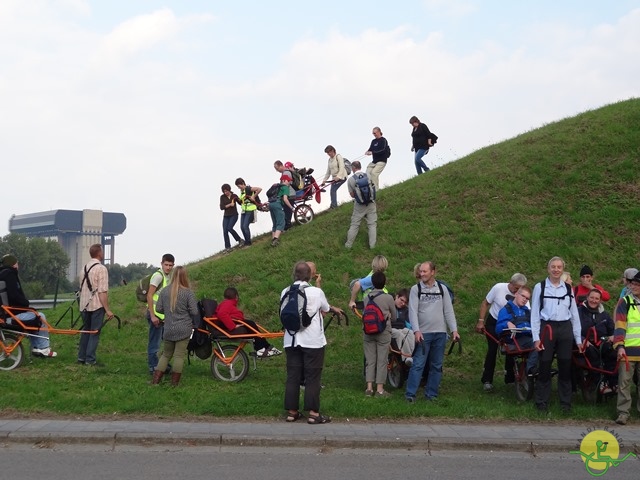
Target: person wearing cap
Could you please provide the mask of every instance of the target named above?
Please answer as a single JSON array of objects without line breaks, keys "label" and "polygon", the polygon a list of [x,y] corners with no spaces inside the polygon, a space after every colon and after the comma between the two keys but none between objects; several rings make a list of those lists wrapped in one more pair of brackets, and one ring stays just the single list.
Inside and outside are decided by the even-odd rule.
[{"label": "person wearing cap", "polygon": [[594,288],[600,290],[602,294],[602,302],[607,302],[610,298],[610,294],[600,285],[593,284],[594,274],[592,269],[587,265],[583,265],[580,271],[580,283],[574,287],[574,294],[578,308],[579,307],[584,304],[590,291],[594,289]]},{"label": "person wearing cap", "polygon": [[629,282],[633,279],[636,274],[638,274],[638,269],[634,268],[627,268],[623,274],[623,287],[620,294],[619,298],[623,298],[630,293],[628,286]]},{"label": "person wearing cap", "polygon": [[[487,294],[480,305],[479,318],[475,328],[477,333],[485,334],[487,345],[487,352],[485,357],[481,381],[485,392],[490,392],[494,390],[493,382],[498,348],[498,344],[494,339],[496,336],[496,326],[498,317],[501,310],[507,303],[509,299],[513,299],[516,293],[519,289],[527,284],[527,280],[526,276],[520,273],[514,273],[509,282],[501,282],[494,285]],[[506,372],[504,380],[506,384],[511,384],[515,382],[514,375],[514,356],[507,356],[505,366]]]},{"label": "person wearing cap", "polygon": [[[617,423],[624,426],[629,420],[632,402],[631,391],[632,377],[640,378],[640,273],[637,272],[629,281],[628,285],[629,293],[618,301],[615,314],[615,326],[613,346],[617,353],[617,359],[620,363],[618,370]],[[636,409],[640,413],[640,397],[637,398]],[[630,368],[626,369],[625,358]]]},{"label": "person wearing cap", "polygon": [[[279,160],[274,162],[274,168],[281,176],[285,175],[292,179],[293,177],[292,169],[287,169],[283,163]],[[283,207],[285,217],[285,221],[284,230],[288,230],[291,226],[292,217],[293,213],[293,207],[287,206],[286,203]],[[294,188],[289,184],[289,190],[288,194],[287,194],[289,198],[295,198],[296,192]],[[287,162],[288,166],[292,163]]]},{"label": "person wearing cap", "polygon": [[[564,259],[557,256],[550,259],[547,266],[548,276],[545,280],[535,285],[532,295],[531,308],[531,325],[534,344],[539,353],[539,372],[538,379],[535,385],[535,402],[537,410],[546,414],[551,394],[551,369],[554,353],[557,357],[558,375],[558,393],[562,411],[566,414],[571,412],[572,389],[571,372],[571,359],[574,342],[582,354],[581,324],[576,304],[573,297],[571,287],[561,280],[565,265]],[[542,333],[550,328],[550,334]]]},{"label": "person wearing cap", "polygon": [[[4,306],[25,309],[29,308],[29,301],[26,297],[21,284],[18,274],[18,270],[19,266],[17,257],[11,254],[7,254],[2,257],[0,269],[0,297]],[[49,335],[47,329],[41,329],[37,331],[33,330],[27,331],[31,344],[31,351],[33,356],[48,358],[56,357],[57,353],[50,348]],[[43,313],[33,310],[17,312],[17,310],[12,313],[18,320],[27,326],[34,327],[40,327],[46,319]],[[19,323],[12,316],[8,315],[3,320],[10,325]],[[1,312],[4,318],[4,310]]]},{"label": "person wearing cap", "polygon": [[292,180],[289,175],[283,174],[280,178],[280,185],[276,199],[269,202],[269,209],[271,216],[273,225],[272,228],[272,239],[271,246],[275,247],[279,245],[279,238],[281,234],[285,229],[285,207],[294,210],[289,200],[290,192],[290,183]]}]

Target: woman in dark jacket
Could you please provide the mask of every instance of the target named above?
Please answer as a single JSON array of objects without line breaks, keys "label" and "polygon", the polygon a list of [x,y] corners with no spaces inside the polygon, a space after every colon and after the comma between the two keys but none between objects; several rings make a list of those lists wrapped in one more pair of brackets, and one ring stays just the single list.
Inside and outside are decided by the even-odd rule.
[{"label": "woman in dark jacket", "polygon": [[220,197],[220,209],[224,211],[223,216],[223,234],[225,246],[225,253],[231,252],[231,246],[229,234],[231,234],[240,247],[245,244],[237,232],[233,228],[238,220],[238,213],[236,203],[239,199],[236,195],[231,192],[231,186],[228,184],[223,184],[221,188],[223,193]]},{"label": "woman in dark jacket", "polygon": [[422,159],[428,152],[430,147],[431,147],[437,142],[437,136],[430,131],[426,124],[420,122],[420,120],[415,116],[410,117],[410,123],[413,127],[412,134],[412,147],[411,151],[416,153],[414,160],[417,173],[420,174],[430,170]]}]

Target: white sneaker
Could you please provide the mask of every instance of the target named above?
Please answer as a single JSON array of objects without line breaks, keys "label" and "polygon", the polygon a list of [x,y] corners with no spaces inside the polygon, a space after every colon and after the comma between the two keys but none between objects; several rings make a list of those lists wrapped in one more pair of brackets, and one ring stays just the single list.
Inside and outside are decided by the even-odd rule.
[{"label": "white sneaker", "polygon": [[483,386],[483,388],[485,392],[489,392],[493,391],[494,387],[493,387],[492,383],[488,382],[485,382]]},{"label": "white sneaker", "polygon": [[407,357],[404,361],[405,365],[408,365],[406,366],[411,367],[413,364],[413,358],[411,357]]},{"label": "white sneaker", "polygon": [[32,349],[32,355],[39,357],[52,358],[57,356],[57,352],[53,351],[48,347],[47,348],[41,349]]}]

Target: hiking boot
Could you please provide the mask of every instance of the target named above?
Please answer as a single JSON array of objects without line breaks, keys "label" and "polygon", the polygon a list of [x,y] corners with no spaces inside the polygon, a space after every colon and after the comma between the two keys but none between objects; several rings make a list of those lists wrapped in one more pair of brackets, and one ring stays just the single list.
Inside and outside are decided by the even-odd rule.
[{"label": "hiking boot", "polygon": [[164,371],[158,370],[154,370],[153,377],[151,383],[151,385],[158,385],[164,375]]},{"label": "hiking boot", "polygon": [[179,384],[181,376],[181,373],[172,372],[171,375],[171,384],[173,387],[177,387]]},{"label": "hiking boot", "polygon": [[37,357],[44,358],[52,358],[57,356],[57,352],[53,351],[48,347],[47,348],[41,349],[35,349],[37,348],[32,349],[32,355]]},{"label": "hiking boot", "polygon": [[624,413],[620,413],[615,421],[617,424],[622,425],[626,425],[629,419],[629,414]]}]

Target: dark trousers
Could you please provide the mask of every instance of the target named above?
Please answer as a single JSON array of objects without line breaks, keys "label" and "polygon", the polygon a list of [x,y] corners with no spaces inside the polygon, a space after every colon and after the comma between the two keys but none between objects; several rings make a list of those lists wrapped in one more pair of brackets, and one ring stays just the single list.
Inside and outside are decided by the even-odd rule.
[{"label": "dark trousers", "polygon": [[83,330],[98,330],[98,333],[93,334],[83,333],[80,336],[78,356],[78,361],[90,364],[95,364],[97,360],[96,357],[96,353],[99,342],[100,329],[102,328],[105,314],[105,308],[100,308],[94,311],[82,311],[81,313],[83,321]]},{"label": "dark trousers", "polygon": [[305,385],[304,400],[304,410],[320,412],[320,406],[321,377],[324,361],[324,356],[325,348],[285,347],[287,376],[285,389],[284,408],[287,410],[299,410],[299,402],[300,386],[303,381]]},{"label": "dark trousers", "polygon": [[285,216],[285,224],[284,229],[285,231],[289,229],[292,225],[292,221],[293,209],[291,209],[286,205],[283,202],[283,208]]},{"label": "dark trousers", "polygon": [[[557,358],[558,372],[558,393],[561,406],[571,408],[572,387],[571,376],[571,359],[574,340],[571,321],[547,321],[541,320],[540,336],[544,349],[539,354],[539,374],[535,386],[535,401],[537,408],[546,408],[549,403],[551,391],[551,370],[554,354]],[[551,335],[544,332],[548,324],[551,328]]]},{"label": "dark trousers", "polygon": [[[487,336],[486,335],[487,345],[487,352],[484,363],[483,372],[481,379],[481,383],[493,383],[493,381],[499,344]],[[515,381],[514,372],[514,366],[515,360],[512,355],[507,355],[505,361],[505,368],[506,372],[505,379],[505,383],[512,383]],[[485,330],[495,338],[497,339],[495,329],[497,320],[490,315],[487,318],[485,325]]]},{"label": "dark trousers", "polygon": [[[260,331],[256,323],[251,320],[245,319],[244,322],[248,325],[254,329],[252,330],[242,325],[239,325],[232,331],[230,333],[235,335],[244,334],[255,334],[256,331]],[[263,348],[269,349],[271,346],[267,340],[256,336],[253,340],[254,350],[257,351]],[[226,331],[227,329],[221,321],[220,323]]]}]

